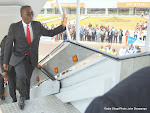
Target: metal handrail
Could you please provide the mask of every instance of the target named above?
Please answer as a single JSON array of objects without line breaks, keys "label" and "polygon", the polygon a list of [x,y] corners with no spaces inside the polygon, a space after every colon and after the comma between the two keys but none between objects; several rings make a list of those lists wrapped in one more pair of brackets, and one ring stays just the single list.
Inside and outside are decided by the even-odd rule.
[{"label": "metal handrail", "polygon": [[113,55],[104,51],[96,49],[97,48],[90,47],[86,45],[80,44],[82,43],[75,42],[68,40],[64,41],[67,42],[68,42],[76,45],[87,49],[93,51],[97,53],[99,53],[107,57],[118,61],[123,60],[134,58],[143,56],[147,56],[150,55],[150,52],[143,52],[129,55],[121,56],[119,56]]},{"label": "metal handrail", "polygon": [[40,61],[39,61],[38,65],[39,65],[46,60],[49,56],[50,55],[54,54],[54,53],[58,51],[56,50],[58,50],[62,47],[64,46],[64,42],[63,42],[59,45],[51,52],[45,57]]}]

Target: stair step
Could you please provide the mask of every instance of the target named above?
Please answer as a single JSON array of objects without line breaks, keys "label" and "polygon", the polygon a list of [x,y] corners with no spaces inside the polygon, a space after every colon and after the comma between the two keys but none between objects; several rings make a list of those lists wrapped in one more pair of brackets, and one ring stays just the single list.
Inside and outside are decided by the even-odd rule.
[{"label": "stair step", "polygon": [[44,97],[41,98],[33,99],[25,101],[25,108],[22,110],[19,109],[17,101],[16,103],[12,103],[3,105],[0,106],[0,113],[81,113],[76,109],[69,103],[62,103],[56,96],[52,95]]}]

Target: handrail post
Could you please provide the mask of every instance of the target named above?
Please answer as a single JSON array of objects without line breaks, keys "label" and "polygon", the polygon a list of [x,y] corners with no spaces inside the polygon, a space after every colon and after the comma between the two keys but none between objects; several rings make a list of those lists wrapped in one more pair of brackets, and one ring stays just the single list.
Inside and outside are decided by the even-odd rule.
[{"label": "handrail post", "polygon": [[[63,20],[63,13],[62,8],[58,0],[56,0],[58,6],[59,12],[60,10],[61,17]],[[68,40],[72,40],[71,39],[70,33],[68,29],[68,26],[66,24],[66,28],[67,38]]]}]

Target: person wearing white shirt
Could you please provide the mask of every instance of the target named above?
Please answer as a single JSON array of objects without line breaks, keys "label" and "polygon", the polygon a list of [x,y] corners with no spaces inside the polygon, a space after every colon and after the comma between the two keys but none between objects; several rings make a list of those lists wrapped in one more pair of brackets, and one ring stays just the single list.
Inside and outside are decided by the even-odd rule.
[{"label": "person wearing white shirt", "polygon": [[121,46],[123,47],[119,50],[119,56],[122,56],[126,54],[126,50],[125,46]]},{"label": "person wearing white shirt", "polygon": [[144,31],[143,29],[143,41],[146,40],[147,30],[146,28]]}]

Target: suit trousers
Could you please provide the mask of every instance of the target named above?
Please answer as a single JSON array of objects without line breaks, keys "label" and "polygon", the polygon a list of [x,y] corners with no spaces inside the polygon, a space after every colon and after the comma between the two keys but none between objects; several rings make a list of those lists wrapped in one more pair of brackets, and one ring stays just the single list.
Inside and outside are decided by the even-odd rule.
[{"label": "suit trousers", "polygon": [[32,67],[30,56],[25,56],[23,60],[17,65],[16,64],[15,68],[17,79],[17,87],[19,91],[21,97],[30,98],[30,81],[32,73],[34,69],[34,67]]},{"label": "suit trousers", "polygon": [[4,93],[4,80],[2,75],[0,73],[0,95],[1,97]]},{"label": "suit trousers", "polygon": [[16,97],[16,75],[14,67],[10,66],[9,65],[8,78],[8,82],[10,95],[14,100]]}]

